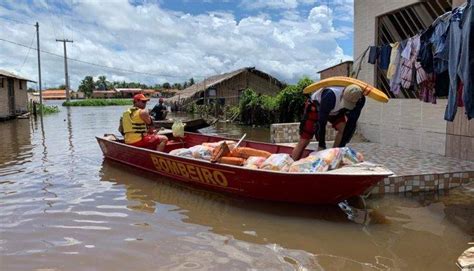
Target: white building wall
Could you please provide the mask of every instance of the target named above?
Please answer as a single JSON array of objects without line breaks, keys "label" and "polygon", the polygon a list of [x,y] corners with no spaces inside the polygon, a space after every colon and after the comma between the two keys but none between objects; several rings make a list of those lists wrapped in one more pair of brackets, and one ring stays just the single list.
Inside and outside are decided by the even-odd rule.
[{"label": "white building wall", "polygon": [[[446,137],[446,121],[444,121],[444,113],[446,105],[446,100],[439,99],[437,104],[424,103],[416,99],[392,99],[386,104],[379,103],[367,98],[367,103],[359,120],[358,127],[358,132],[371,141],[388,145],[402,147],[445,155]],[[354,60],[369,46],[375,45],[376,39],[377,17],[404,7],[421,2],[417,0],[399,0],[393,1],[383,0],[354,0]],[[375,85],[375,74],[374,65],[366,63],[368,55],[363,61],[358,78],[371,84]]]}]

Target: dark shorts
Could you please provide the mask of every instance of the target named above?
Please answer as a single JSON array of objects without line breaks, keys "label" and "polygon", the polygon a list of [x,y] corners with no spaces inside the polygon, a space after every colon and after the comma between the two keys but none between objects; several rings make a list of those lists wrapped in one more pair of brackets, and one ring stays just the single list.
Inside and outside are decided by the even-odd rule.
[{"label": "dark shorts", "polygon": [[[315,119],[308,119],[305,121],[300,123],[300,138],[302,139],[311,140],[314,136],[318,141],[319,126],[318,119],[314,120]],[[342,112],[338,114],[331,116],[328,117],[328,121],[331,123],[333,128],[337,130],[337,126],[341,123],[346,123],[347,119],[345,114],[346,113]]]}]

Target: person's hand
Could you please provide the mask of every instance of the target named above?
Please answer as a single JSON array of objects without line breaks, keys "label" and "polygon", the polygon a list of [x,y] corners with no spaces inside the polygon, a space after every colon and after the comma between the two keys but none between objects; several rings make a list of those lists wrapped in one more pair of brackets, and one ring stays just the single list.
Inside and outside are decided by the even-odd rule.
[{"label": "person's hand", "polygon": [[156,133],[156,129],[155,131],[154,127],[149,127],[148,130],[148,134],[152,134]]}]

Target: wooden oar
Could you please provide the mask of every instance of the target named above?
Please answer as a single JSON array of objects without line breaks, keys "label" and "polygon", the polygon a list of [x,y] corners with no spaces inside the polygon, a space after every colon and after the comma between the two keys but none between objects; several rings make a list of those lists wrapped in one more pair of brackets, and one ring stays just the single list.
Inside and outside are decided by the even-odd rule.
[{"label": "wooden oar", "polygon": [[234,148],[237,148],[246,136],[246,133],[244,133],[244,134],[235,146]]}]

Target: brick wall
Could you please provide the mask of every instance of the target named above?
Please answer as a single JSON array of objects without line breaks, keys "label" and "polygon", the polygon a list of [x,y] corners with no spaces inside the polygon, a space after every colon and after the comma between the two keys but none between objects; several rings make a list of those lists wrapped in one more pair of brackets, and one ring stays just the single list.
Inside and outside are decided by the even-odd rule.
[{"label": "brick wall", "polygon": [[248,87],[253,89],[258,93],[264,94],[272,96],[276,95],[280,90],[280,89],[272,80],[265,78],[259,76],[253,73],[249,72],[247,72],[248,78]]},{"label": "brick wall", "polygon": [[[270,128],[271,142],[276,143],[291,143],[299,141],[299,122],[295,123],[282,123],[272,124]],[[329,123],[326,128],[326,141],[334,141],[336,132]]]},{"label": "brick wall", "polygon": [[[23,112],[27,112],[27,82],[23,80],[14,79],[13,82],[14,86],[15,104],[15,109],[17,113]],[[0,118],[5,118],[11,116],[9,105],[8,88],[8,81],[5,77],[3,81],[4,83],[4,87],[0,89]],[[20,89],[20,84],[22,84],[22,89]]]},{"label": "brick wall", "polygon": [[0,79],[1,80],[3,80],[3,87],[4,88],[0,87],[0,118],[2,118],[6,117],[10,114],[8,104],[8,98],[7,83],[8,85],[7,79],[3,78],[4,79]]},{"label": "brick wall", "polygon": [[276,95],[280,91],[279,87],[269,80],[250,72],[243,72],[223,82],[216,87],[216,93],[217,97],[224,97],[225,99],[226,105],[237,105],[239,100],[238,96],[240,91],[245,89],[250,88],[254,90],[258,93],[270,95]]},{"label": "brick wall", "polygon": [[320,72],[320,79],[322,80],[330,77],[337,76],[350,76],[350,73],[352,69],[352,62],[345,62],[338,65],[329,68]]},{"label": "brick wall", "polygon": [[[27,82],[23,80],[15,80],[15,107],[16,112],[26,112],[27,110]],[[20,90],[20,83],[22,87]]]}]

